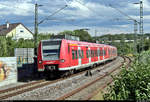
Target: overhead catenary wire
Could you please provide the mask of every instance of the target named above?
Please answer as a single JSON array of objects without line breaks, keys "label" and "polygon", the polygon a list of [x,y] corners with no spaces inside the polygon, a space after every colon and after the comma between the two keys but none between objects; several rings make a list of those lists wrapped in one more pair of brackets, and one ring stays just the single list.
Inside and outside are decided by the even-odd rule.
[{"label": "overhead catenary wire", "polygon": [[117,8],[113,6],[110,4],[109,5],[109,6],[115,9],[125,16],[129,18],[129,20],[133,20],[134,22],[134,31],[135,37],[134,41],[135,39],[134,43],[135,53],[136,55],[137,50],[136,46],[138,45],[136,43],[138,42],[136,41],[137,35],[136,36],[137,32],[137,29],[138,31],[137,26],[139,24],[140,24],[137,20],[129,16],[128,15]]},{"label": "overhead catenary wire", "polygon": [[38,25],[42,23],[46,20],[49,20],[49,18],[56,14],[67,7],[69,5],[65,5],[65,6],[53,13],[42,20],[38,23]]},{"label": "overhead catenary wire", "polygon": [[135,19],[129,16],[128,15],[117,8],[113,6],[110,4],[109,5],[109,6],[115,9],[125,16],[132,20],[136,20]]}]

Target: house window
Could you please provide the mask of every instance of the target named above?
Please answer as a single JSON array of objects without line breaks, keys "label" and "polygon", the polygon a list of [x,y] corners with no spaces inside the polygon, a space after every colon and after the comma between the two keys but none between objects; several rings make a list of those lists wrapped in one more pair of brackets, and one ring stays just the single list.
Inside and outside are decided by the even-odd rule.
[{"label": "house window", "polygon": [[22,33],[25,31],[21,30],[19,31]]}]

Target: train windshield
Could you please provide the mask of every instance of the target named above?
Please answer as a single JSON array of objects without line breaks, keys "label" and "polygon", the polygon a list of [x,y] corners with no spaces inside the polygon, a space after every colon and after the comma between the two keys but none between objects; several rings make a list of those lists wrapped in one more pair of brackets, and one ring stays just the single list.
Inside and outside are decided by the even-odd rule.
[{"label": "train windshield", "polygon": [[42,44],[43,48],[42,46],[43,52],[43,60],[58,60],[59,58],[60,53],[59,55],[60,52],[60,49],[61,41],[43,41]]}]

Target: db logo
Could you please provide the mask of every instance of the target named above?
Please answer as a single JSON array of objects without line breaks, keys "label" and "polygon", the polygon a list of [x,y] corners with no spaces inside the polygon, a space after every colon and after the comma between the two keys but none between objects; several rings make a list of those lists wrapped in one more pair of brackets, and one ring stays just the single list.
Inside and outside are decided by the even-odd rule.
[{"label": "db logo", "polygon": [[46,64],[52,64],[56,62],[54,62],[46,62]]}]

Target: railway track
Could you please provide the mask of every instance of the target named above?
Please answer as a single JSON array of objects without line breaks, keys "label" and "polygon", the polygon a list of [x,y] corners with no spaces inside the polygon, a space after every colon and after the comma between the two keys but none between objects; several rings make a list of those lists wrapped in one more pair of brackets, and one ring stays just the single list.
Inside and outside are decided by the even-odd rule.
[{"label": "railway track", "polygon": [[[98,82],[99,81],[100,81],[104,78],[117,70],[126,63],[127,63],[126,67],[127,69],[130,64],[131,62],[132,61],[128,58],[126,57],[122,57],[124,58],[124,63],[123,63],[114,69],[106,73],[102,76],[100,76],[96,79],[88,83],[87,83],[84,85],[66,94],[56,99],[57,100],[70,100],[71,99],[72,100],[74,98],[69,98],[79,93],[84,90],[85,90],[90,86]],[[101,90],[108,86],[108,84],[110,84],[114,81],[111,79],[109,80],[105,83],[105,84],[100,87],[101,88],[96,91],[97,92],[93,92],[93,93],[88,95],[87,97],[82,99],[83,100],[89,100],[96,94]]]},{"label": "railway track", "polygon": [[[21,94],[26,92],[31,91],[38,88],[43,87],[47,85],[48,85],[64,80],[68,78],[68,77],[66,78],[62,78],[52,81],[48,81],[42,80],[34,82],[33,82],[26,84],[11,88],[3,90],[0,90],[0,100],[3,100],[8,98],[11,97]],[[87,70],[85,71],[74,74],[69,77],[71,77],[77,76],[77,75],[85,73]],[[103,66],[106,66],[102,69],[100,70],[106,69],[104,68],[111,66],[106,64]],[[95,67],[94,69],[96,69]],[[91,70],[90,68],[89,70]]]},{"label": "railway track", "polygon": [[[113,79],[110,79],[107,83],[103,85],[98,89],[92,93],[90,94],[85,98],[82,100],[90,100],[95,96],[101,91],[103,90],[109,85],[113,83]],[[123,57],[127,64],[125,67],[127,68],[125,69],[128,69],[132,61],[131,60],[129,57]],[[120,71],[119,70],[119,72],[120,72]]]}]

